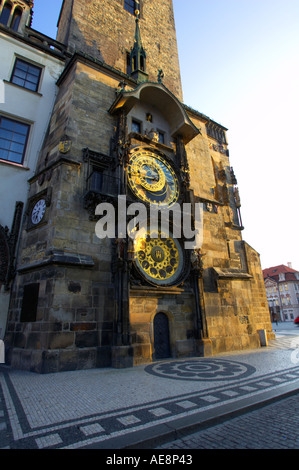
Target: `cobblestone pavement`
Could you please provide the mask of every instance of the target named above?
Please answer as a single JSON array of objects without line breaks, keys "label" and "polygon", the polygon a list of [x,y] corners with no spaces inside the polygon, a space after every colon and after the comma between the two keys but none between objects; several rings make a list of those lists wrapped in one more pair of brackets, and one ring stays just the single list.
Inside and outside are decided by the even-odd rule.
[{"label": "cobblestone pavement", "polygon": [[[224,354],[210,358],[169,359],[163,362],[124,370],[98,369],[65,372],[43,375],[15,370],[0,365],[0,449],[69,449],[92,448],[112,449],[141,448],[142,443],[148,443],[149,449],[170,440],[169,436],[196,423],[201,423],[269,399],[288,393],[295,393],[299,388],[299,336],[289,334],[271,341],[268,348]],[[289,400],[299,399],[295,396]]]},{"label": "cobblestone pavement", "polygon": [[246,413],[243,415],[229,420],[223,423],[209,427],[193,434],[156,448],[170,450],[181,449],[299,449],[299,393],[297,395],[277,401],[260,409]]}]

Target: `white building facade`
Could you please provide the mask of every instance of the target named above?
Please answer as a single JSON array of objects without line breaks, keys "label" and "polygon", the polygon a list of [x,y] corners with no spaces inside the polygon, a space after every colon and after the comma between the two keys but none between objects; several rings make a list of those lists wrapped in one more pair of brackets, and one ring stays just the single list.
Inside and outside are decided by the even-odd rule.
[{"label": "white building facade", "polygon": [[263,270],[267,298],[272,321],[294,321],[299,315],[299,272],[288,266],[283,265]]},{"label": "white building facade", "polygon": [[29,188],[28,181],[34,174],[37,160],[49,122],[57,91],[56,82],[65,65],[64,46],[30,28],[33,2],[25,0],[1,1],[0,8],[0,340],[4,337],[10,294],[10,288],[13,281],[15,268],[14,261],[17,253],[18,241]]}]

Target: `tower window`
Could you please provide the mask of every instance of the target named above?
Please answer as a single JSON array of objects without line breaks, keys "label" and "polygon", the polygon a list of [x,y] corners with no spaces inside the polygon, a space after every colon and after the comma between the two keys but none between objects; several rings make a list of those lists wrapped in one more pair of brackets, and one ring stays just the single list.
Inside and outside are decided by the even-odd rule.
[{"label": "tower window", "polygon": [[16,8],[14,12],[12,21],[11,25],[11,29],[15,30],[13,31],[18,31],[18,30],[20,23],[22,15],[22,11],[18,8]]},{"label": "tower window", "polygon": [[94,169],[92,174],[91,181],[91,188],[89,188],[93,191],[101,192],[103,184],[103,170],[99,169]]},{"label": "tower window", "polygon": [[136,62],[137,64],[136,57],[137,56],[134,56],[132,62],[132,68],[133,70],[131,71],[136,71],[137,67]]},{"label": "tower window", "polygon": [[11,78],[11,82],[22,87],[32,91],[37,91],[38,89],[41,73],[41,68],[33,65],[32,64],[20,59],[16,59],[15,65],[12,74]]},{"label": "tower window", "polygon": [[165,144],[165,136],[164,132],[158,131],[158,142],[162,144]]},{"label": "tower window", "polygon": [[130,13],[135,16],[135,10],[138,9],[138,6],[136,1],[134,0],[124,0],[124,6],[125,10],[129,12]]},{"label": "tower window", "polygon": [[132,124],[131,128],[132,132],[141,134],[141,123],[135,120],[132,120]]},{"label": "tower window", "polygon": [[132,68],[131,59],[130,53],[127,53],[126,71],[126,72],[129,76],[132,72]]},{"label": "tower window", "polygon": [[0,24],[2,24],[6,26],[8,25],[8,23],[12,9],[12,5],[10,3],[6,3],[3,8],[0,18]]}]

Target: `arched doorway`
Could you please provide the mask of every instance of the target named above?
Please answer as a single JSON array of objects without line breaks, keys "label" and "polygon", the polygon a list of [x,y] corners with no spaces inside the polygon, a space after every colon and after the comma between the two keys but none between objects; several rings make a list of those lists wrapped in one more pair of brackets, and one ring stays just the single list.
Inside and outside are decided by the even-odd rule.
[{"label": "arched doorway", "polygon": [[163,313],[158,313],[154,319],[154,352],[155,350],[154,358],[157,360],[167,358],[171,356],[170,344],[169,331],[169,324],[168,317]]}]

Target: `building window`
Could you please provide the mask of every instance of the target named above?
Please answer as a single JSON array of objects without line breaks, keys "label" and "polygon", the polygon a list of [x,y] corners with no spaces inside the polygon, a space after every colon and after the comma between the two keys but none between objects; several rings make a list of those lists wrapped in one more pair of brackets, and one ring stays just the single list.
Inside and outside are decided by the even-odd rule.
[{"label": "building window", "polygon": [[30,128],[29,124],[25,124],[2,116],[0,116],[0,159],[8,161],[15,163],[22,164],[24,159],[25,152]]},{"label": "building window", "polygon": [[132,120],[132,126],[131,128],[132,132],[141,134],[141,123],[135,120]]},{"label": "building window", "polygon": [[2,24],[6,26],[8,25],[8,23],[11,13],[12,9],[12,5],[11,4],[7,2],[4,6],[2,10],[2,12],[0,18],[0,24]]},{"label": "building window", "polygon": [[38,301],[39,291],[39,283],[33,283],[35,284],[24,285],[24,292],[22,304],[21,314],[20,321],[23,322],[32,322],[36,321]]},{"label": "building window", "polygon": [[101,192],[103,184],[103,170],[95,169],[94,169],[92,173],[91,179],[90,190],[92,191]]},{"label": "building window", "polygon": [[223,144],[227,144],[226,137],[224,130],[220,128],[217,124],[214,124],[210,122],[211,123],[206,124],[206,127],[207,135],[215,139],[220,143]]},{"label": "building window", "polygon": [[15,31],[19,31],[18,30],[20,23],[22,15],[22,10],[21,10],[18,8],[16,8],[14,12],[12,22],[10,27]]},{"label": "building window", "polygon": [[130,13],[135,16],[135,10],[138,9],[138,5],[135,4],[138,3],[134,0],[124,0],[124,6],[125,10],[129,12]]},{"label": "building window", "polygon": [[159,131],[158,132],[158,139],[159,143],[164,144],[165,142],[165,134],[163,132]]},{"label": "building window", "polygon": [[132,68],[131,57],[130,53],[127,53],[126,60],[126,72],[129,76],[132,72]]},{"label": "building window", "polygon": [[41,73],[41,68],[33,65],[32,64],[20,59],[16,59],[15,65],[12,74],[11,78],[11,82],[22,87],[32,91],[37,91],[38,89]]}]

